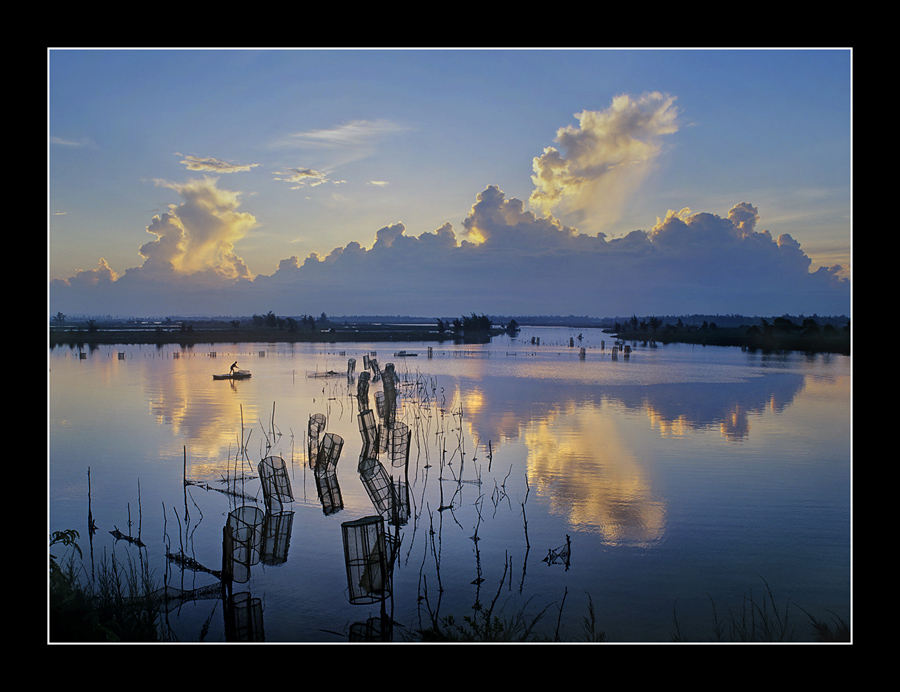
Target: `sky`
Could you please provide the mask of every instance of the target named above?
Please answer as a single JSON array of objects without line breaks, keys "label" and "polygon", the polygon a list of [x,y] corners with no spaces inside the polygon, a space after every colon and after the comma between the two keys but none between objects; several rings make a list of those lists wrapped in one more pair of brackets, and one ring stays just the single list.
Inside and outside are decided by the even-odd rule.
[{"label": "sky", "polygon": [[47,53],[48,314],[125,317],[291,315],[573,315],[594,317],[700,314],[791,315],[850,315],[852,216],[852,51],[848,49],[671,50],[541,49],[295,49],[50,49]]}]

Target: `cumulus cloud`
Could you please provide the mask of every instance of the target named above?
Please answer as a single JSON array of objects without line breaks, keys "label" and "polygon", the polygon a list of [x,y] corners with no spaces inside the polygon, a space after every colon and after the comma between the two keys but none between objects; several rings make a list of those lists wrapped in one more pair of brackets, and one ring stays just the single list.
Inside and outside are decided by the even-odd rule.
[{"label": "cumulus cloud", "polygon": [[169,211],[155,217],[146,230],[156,238],[142,245],[139,252],[145,260],[138,271],[155,275],[207,273],[228,280],[252,277],[249,269],[234,251],[234,245],[258,224],[251,213],[236,211],[240,203],[238,193],[218,188],[216,178],[203,178],[181,183],[156,181],[157,185],[176,191],[185,200],[180,204],[169,204]]},{"label": "cumulus cloud", "polygon": [[113,283],[119,278],[117,273],[110,267],[104,258],[100,258],[97,268],[90,270],[76,270],[76,274],[67,281],[74,287],[87,287]]},{"label": "cumulus cloud", "polygon": [[[592,217],[598,203],[615,213],[610,196],[629,193],[644,178],[660,154],[662,137],[677,130],[674,97],[653,93],[637,98],[618,96],[607,111],[580,113],[578,127],[561,128],[556,137],[561,149],[549,148],[534,161],[536,188],[527,203],[507,196],[493,184],[479,192],[457,232],[449,221],[433,232],[410,235],[403,223],[390,223],[377,230],[368,248],[360,242],[283,259],[274,274],[254,276],[235,250],[235,245],[258,225],[252,213],[239,211],[239,193],[219,188],[217,178],[156,183],[178,194],[182,200],[152,220],[145,230],[154,237],[139,248],[143,264],[118,275],[102,259],[96,269],[77,273],[69,280],[51,282],[51,312],[107,314],[189,314],[244,315],[271,310],[279,314],[400,314],[449,316],[479,312],[504,315],[571,314],[598,316],[704,313],[784,314],[849,314],[850,283],[840,276],[840,266],[810,271],[811,261],[794,237],[760,229],[763,217],[754,205],[743,200],[722,213],[669,210],[649,229],[610,239],[601,231],[584,233],[560,220],[565,213]],[[357,124],[353,127],[307,133],[306,140],[324,147],[360,146],[380,130]],[[280,180],[302,188],[332,182],[327,175],[311,167],[279,172]]]},{"label": "cumulus cloud", "polygon": [[575,115],[579,123],[558,129],[555,141],[560,147],[547,146],[541,156],[533,158],[533,180],[535,187],[528,204],[542,213],[570,214],[581,225],[602,229],[619,219],[624,204],[653,170],[655,162],[662,150],[663,136],[675,133],[678,128],[675,97],[657,92],[636,97],[621,95],[614,98],[610,107],[603,111],[583,111]]},{"label": "cumulus cloud", "polygon": [[515,198],[507,200],[501,190],[496,186],[488,186],[478,197],[463,225],[471,241],[477,244],[486,243],[488,248],[500,248],[508,250],[524,249],[530,254],[547,252],[575,235],[574,229],[567,228],[551,216],[537,217],[534,213],[525,210],[522,201]]},{"label": "cumulus cloud", "polygon": [[[285,258],[272,275],[258,275],[249,281],[249,271],[232,252],[233,242],[256,223],[251,215],[236,213],[236,193],[225,193],[209,180],[170,186],[185,198],[185,202],[156,218],[147,230],[157,238],[141,248],[145,263],[106,288],[158,276],[159,289],[190,285],[192,292],[178,291],[179,306],[192,313],[245,314],[271,309],[280,314],[407,314],[447,316],[483,312],[490,314],[579,314],[597,316],[637,314],[727,313],[762,314],[805,313],[834,314],[849,313],[849,282],[839,277],[835,268],[809,272],[811,262],[792,236],[757,229],[761,217],[754,205],[741,201],[723,215],[683,209],[666,213],[649,231],[637,230],[619,238],[582,234],[551,217],[526,210],[521,200],[507,197],[497,186],[489,186],[476,196],[459,236],[448,222],[435,231],[410,236],[401,222],[379,228],[369,249],[356,241],[322,254]],[[71,306],[52,309],[72,313]],[[154,312],[175,312],[175,306]],[[170,306],[176,300],[169,290]]]},{"label": "cumulus cloud", "polygon": [[464,233],[458,238],[450,223],[433,232],[410,237],[401,222],[378,229],[370,250],[355,242],[324,255],[313,253],[302,262],[296,256],[283,262],[272,277],[258,276],[253,284],[257,291],[274,285],[333,314],[375,313],[468,314],[471,310],[503,314],[669,314],[689,312],[743,312],[754,314],[849,312],[849,283],[840,279],[832,269],[809,273],[810,261],[793,238],[782,233],[776,240],[769,231],[756,231],[759,214],[754,206],[742,201],[723,216],[686,210],[670,211],[648,231],[635,230],[622,238],[607,240],[603,234],[584,235],[552,218],[525,210],[522,200],[507,198],[497,186],[489,186],[479,194],[463,224]]}]

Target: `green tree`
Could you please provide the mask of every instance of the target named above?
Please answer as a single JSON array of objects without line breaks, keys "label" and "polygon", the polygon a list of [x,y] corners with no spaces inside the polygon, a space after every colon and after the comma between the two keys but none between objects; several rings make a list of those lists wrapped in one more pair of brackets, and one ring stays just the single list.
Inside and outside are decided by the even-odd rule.
[{"label": "green tree", "polygon": [[473,312],[469,317],[463,317],[462,327],[464,331],[470,334],[473,333],[489,332],[491,323],[490,318],[483,314],[480,317]]},{"label": "green tree", "polygon": [[789,318],[785,317],[778,317],[773,320],[773,329],[778,332],[788,333],[794,330],[795,326]]}]

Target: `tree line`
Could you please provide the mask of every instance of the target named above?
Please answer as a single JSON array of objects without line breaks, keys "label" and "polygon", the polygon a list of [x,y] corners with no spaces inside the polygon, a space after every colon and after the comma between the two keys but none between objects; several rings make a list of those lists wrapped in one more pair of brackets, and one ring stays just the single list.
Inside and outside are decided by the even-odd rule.
[{"label": "tree line", "polygon": [[[786,316],[774,318],[771,322],[765,318],[758,318],[761,323],[744,327],[748,336],[796,335],[805,336],[835,336],[841,333],[849,334],[850,326],[849,319],[846,325],[839,329],[831,321],[820,326],[814,318],[806,317],[797,322]],[[627,332],[657,333],[663,325],[663,319],[653,316],[640,318],[634,315],[625,322],[616,321],[614,331],[618,333]],[[699,330],[703,331],[719,329],[716,322],[703,320],[701,326],[685,325],[682,319],[678,318],[676,323],[666,322],[662,332],[668,333]]]},{"label": "tree line", "polygon": [[470,316],[464,316],[450,320],[445,321],[440,318],[437,319],[437,332],[444,333],[449,330],[458,333],[474,334],[490,332],[492,325],[491,318],[483,314],[479,316],[473,312]]},{"label": "tree line", "polygon": [[[266,315],[252,314],[251,321],[254,327],[274,329],[286,329],[292,332],[304,330],[307,331],[315,331],[317,327],[321,328],[330,323],[325,312],[322,312],[318,318],[318,323],[313,316],[305,314],[298,318],[292,317],[279,317],[273,311],[269,311]],[[239,320],[232,320],[232,326],[238,327],[240,323]]]}]

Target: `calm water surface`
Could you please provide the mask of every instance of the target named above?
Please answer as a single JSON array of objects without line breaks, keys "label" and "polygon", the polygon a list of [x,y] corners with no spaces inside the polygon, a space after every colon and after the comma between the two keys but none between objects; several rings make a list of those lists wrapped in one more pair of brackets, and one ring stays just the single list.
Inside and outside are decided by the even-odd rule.
[{"label": "calm water surface", "polygon": [[[393,641],[408,641],[435,616],[462,619],[478,600],[504,617],[539,615],[539,632],[578,642],[590,599],[608,642],[672,641],[675,611],[683,634],[695,641],[711,640],[714,602],[719,614],[740,609],[748,597],[762,602],[768,584],[779,607],[788,607],[796,641],[814,636],[800,607],[829,622],[834,615],[851,622],[851,358],[837,355],[761,354],[735,348],[634,344],[630,357],[612,358],[612,339],[596,330],[524,328],[518,338],[500,337],[488,345],[442,345],[402,344],[414,357],[395,357],[391,344],[219,344],[194,347],[106,346],[84,352],[57,348],[49,354],[49,530],[78,529],[87,573],[105,556],[149,565],[156,580],[184,593],[218,583],[215,576],[166,559],[179,552],[212,571],[222,568],[222,534],[229,512],[244,504],[265,508],[256,464],[268,454],[285,459],[294,499],[277,526],[284,545],[276,559],[262,559],[234,589],[259,600],[266,642],[347,642],[352,625],[379,614],[379,605],[350,604],[341,523],[378,514],[357,470],[362,444],[356,386],[365,356],[373,354],[382,368],[392,362],[399,378],[397,418],[411,429],[409,464],[405,470],[379,457],[389,476],[410,479],[411,517],[400,529],[389,609],[396,624]],[[188,601],[164,614],[167,638],[183,642],[203,641],[227,641],[222,600],[208,597]],[[333,509],[322,500],[306,452],[308,419],[315,412],[326,415],[326,430],[345,439],[335,478],[341,502]],[[253,377],[243,381],[215,381],[236,359]],[[373,411],[384,384],[372,381],[367,398]],[[141,538],[144,549],[110,535],[115,530]],[[92,537],[86,529],[89,510],[98,529]],[[349,357],[357,360],[353,379],[346,376]],[[569,544],[568,562],[552,553]]]}]

